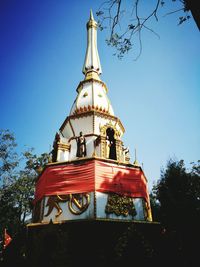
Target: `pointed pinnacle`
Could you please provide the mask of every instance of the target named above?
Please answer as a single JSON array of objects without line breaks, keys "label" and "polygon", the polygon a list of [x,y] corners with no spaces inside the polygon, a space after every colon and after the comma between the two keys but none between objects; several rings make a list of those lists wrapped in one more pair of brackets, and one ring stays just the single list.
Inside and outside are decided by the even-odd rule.
[{"label": "pointed pinnacle", "polygon": [[139,166],[139,164],[137,160],[137,152],[135,148],[135,160],[133,164],[133,165],[138,166]]},{"label": "pointed pinnacle", "polygon": [[90,20],[94,20],[92,9],[90,11]]},{"label": "pointed pinnacle", "polygon": [[136,159],[133,163],[133,165],[137,166],[141,166],[140,165]]}]

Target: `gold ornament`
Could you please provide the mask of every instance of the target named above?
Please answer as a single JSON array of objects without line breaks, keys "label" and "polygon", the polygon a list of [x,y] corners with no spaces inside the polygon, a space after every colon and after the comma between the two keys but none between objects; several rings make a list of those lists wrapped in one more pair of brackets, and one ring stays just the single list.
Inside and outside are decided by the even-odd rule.
[{"label": "gold ornament", "polygon": [[122,215],[126,217],[129,215],[132,215],[133,217],[137,214],[136,211],[133,201],[133,198],[125,196],[122,196],[115,193],[110,193],[108,196],[107,205],[106,203],[105,211],[108,215],[109,214],[113,213],[118,216]]},{"label": "gold ornament", "polygon": [[61,202],[68,202],[68,206],[70,211],[74,214],[79,215],[85,211],[88,207],[90,203],[90,196],[91,195],[82,193],[80,194],[71,194],[65,195],[49,196],[46,206],[48,209],[47,213],[44,215],[45,217],[49,216],[54,208],[57,210],[55,217],[59,217],[62,213],[63,211],[59,204]]}]

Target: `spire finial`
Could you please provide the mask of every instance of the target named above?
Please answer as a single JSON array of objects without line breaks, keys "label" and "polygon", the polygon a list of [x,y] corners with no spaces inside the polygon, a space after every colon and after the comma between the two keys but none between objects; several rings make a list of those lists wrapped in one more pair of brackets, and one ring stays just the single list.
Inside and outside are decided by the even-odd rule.
[{"label": "spire finial", "polygon": [[85,79],[88,79],[93,78],[99,80],[100,80],[99,76],[102,72],[101,70],[101,66],[98,53],[97,46],[97,29],[98,25],[93,16],[92,10],[90,10],[90,17],[88,22],[87,23],[87,48],[84,65],[83,66],[83,70],[82,70],[85,75]]},{"label": "spire finial", "polygon": [[90,9],[90,20],[94,20],[92,9]]},{"label": "spire finial", "polygon": [[137,152],[135,147],[135,159],[133,165],[138,166],[139,166],[139,164],[137,160]]}]

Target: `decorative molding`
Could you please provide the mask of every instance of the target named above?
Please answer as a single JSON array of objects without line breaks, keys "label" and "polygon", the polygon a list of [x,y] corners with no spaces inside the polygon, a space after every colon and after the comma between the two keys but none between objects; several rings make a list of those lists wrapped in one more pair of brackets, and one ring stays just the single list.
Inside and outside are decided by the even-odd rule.
[{"label": "decorative molding", "polygon": [[116,139],[116,153],[118,161],[120,158],[121,160],[122,146],[122,141],[118,139]]},{"label": "decorative molding", "polygon": [[92,87],[92,104],[94,104],[94,85],[93,81],[91,85]]},{"label": "decorative molding", "polygon": [[92,116],[90,115],[97,116],[104,118],[109,119],[118,123],[123,133],[125,132],[125,129],[120,120],[120,119],[114,116],[109,114],[102,111],[100,111],[92,110],[92,108],[91,106],[91,110],[85,111],[83,111],[83,112],[79,114],[73,115],[68,116],[63,123],[60,128],[60,131],[62,131],[69,120],[78,119],[83,117]]},{"label": "decorative molding", "polygon": [[70,151],[71,144],[70,146],[70,144],[66,144],[58,142],[57,145],[58,149],[66,151]]},{"label": "decorative molding", "polygon": [[98,83],[102,85],[102,88],[103,86],[107,94],[108,90],[108,89],[106,85],[103,81],[92,78],[89,79],[85,80],[84,80],[80,82],[76,90],[79,94],[82,88],[83,88],[83,84],[91,83],[91,82],[95,83],[94,82]]},{"label": "decorative molding", "polygon": [[106,110],[104,107],[103,109],[101,105],[100,108],[97,104],[96,106],[92,105],[93,106],[87,105],[89,106],[79,107],[81,108],[76,108],[76,109],[73,114],[73,115],[77,115],[87,112],[91,111],[95,111],[99,112],[97,111],[110,115],[109,110]]},{"label": "decorative molding", "polygon": [[107,137],[106,136],[106,132],[108,128],[112,128],[113,129],[115,133],[114,138],[117,140],[121,137],[120,133],[117,129],[115,125],[114,125],[110,122],[106,123],[105,125],[101,126],[100,125],[100,130],[101,136]]},{"label": "decorative molding", "polygon": [[95,132],[95,116],[93,114],[93,132]]},{"label": "decorative molding", "polygon": [[101,140],[100,138],[101,144],[100,142],[101,146],[101,151],[100,149],[101,152],[101,156],[100,154],[101,158],[107,158],[106,155],[106,137],[105,136],[101,136]]}]

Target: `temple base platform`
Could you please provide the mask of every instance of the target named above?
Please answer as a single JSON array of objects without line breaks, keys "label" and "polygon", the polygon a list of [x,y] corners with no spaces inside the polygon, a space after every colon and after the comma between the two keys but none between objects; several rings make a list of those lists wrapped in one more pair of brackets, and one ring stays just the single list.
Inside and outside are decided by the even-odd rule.
[{"label": "temple base platform", "polygon": [[82,221],[71,221],[60,224],[56,224],[52,222],[48,224],[30,224],[27,228],[27,261],[30,267],[51,266],[58,267],[71,266],[69,267],[86,266],[104,267],[111,266],[135,266],[136,263],[140,266],[145,266],[153,264],[152,266],[159,266],[162,257],[166,250],[161,245],[162,242],[160,237],[162,229],[159,223],[147,222],[127,222],[95,220],[91,221],[84,220]]}]

